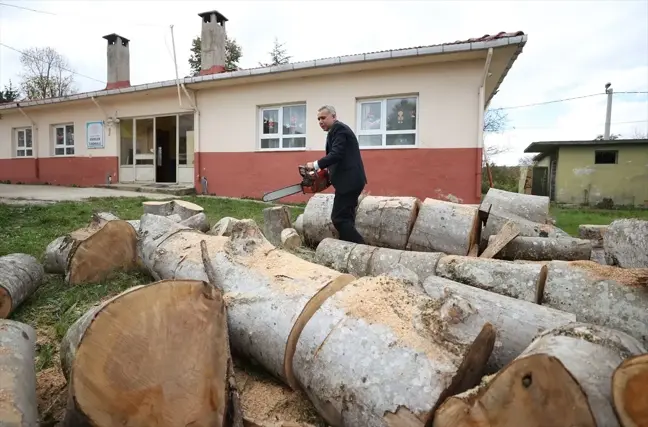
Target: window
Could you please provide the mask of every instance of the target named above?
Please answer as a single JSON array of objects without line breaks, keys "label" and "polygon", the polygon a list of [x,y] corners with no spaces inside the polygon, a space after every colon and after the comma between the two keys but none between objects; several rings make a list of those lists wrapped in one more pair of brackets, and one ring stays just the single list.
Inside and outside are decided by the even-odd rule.
[{"label": "window", "polygon": [[53,127],[54,135],[54,156],[72,156],[75,154],[74,139],[74,124],[68,124],[66,125],[57,125]]},{"label": "window", "polygon": [[417,96],[411,96],[359,101],[357,108],[357,122],[359,126],[357,132],[360,147],[393,146],[391,147],[414,146],[417,142]]},{"label": "window", "polygon": [[15,129],[16,157],[33,157],[33,150],[32,129],[30,128]]},{"label": "window", "polygon": [[260,112],[260,149],[298,149],[306,147],[306,105],[293,105],[287,106],[262,108]]},{"label": "window", "polygon": [[595,164],[616,164],[617,162],[618,151],[614,150],[607,150],[605,151],[601,150],[599,151],[595,151]]}]

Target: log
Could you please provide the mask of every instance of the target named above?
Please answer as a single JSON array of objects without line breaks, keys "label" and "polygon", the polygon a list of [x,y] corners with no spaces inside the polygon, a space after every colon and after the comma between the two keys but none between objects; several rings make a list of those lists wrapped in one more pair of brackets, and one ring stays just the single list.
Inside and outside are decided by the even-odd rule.
[{"label": "log", "polygon": [[545,224],[533,222],[508,212],[495,212],[493,207],[493,210],[490,214],[487,222],[482,231],[482,245],[486,245],[490,236],[497,234],[507,222],[512,221],[519,228],[520,232],[519,236],[534,237],[571,237],[566,232],[551,224]]},{"label": "log", "polygon": [[494,258],[507,244],[518,236],[520,231],[513,221],[508,221],[502,228],[498,233],[498,234],[489,238],[488,245],[484,251],[479,257],[482,258]]},{"label": "log", "polygon": [[167,221],[167,237],[154,238],[160,217],[144,215],[142,219],[142,246],[147,267],[158,276],[202,280],[205,276],[197,249],[200,239],[206,241],[214,268],[226,292],[230,338],[234,352],[258,362],[272,375],[295,388],[303,389],[324,419],[332,426],[355,425],[387,427],[413,417],[421,424],[438,400],[463,388],[468,388],[477,381],[492,349],[496,334],[490,325],[482,325],[471,334],[467,331],[464,339],[452,340],[442,335],[443,322],[437,318],[428,297],[402,282],[384,277],[359,279],[301,259],[271,245],[251,219],[235,224],[230,238],[201,235]]},{"label": "log", "polygon": [[[434,425],[439,427],[485,425],[496,427],[528,426],[533,427],[556,425],[567,426],[597,426],[614,427],[619,425],[614,414],[611,403],[611,380],[613,371],[618,364],[629,356],[644,351],[640,343],[633,338],[619,331],[583,323],[573,323],[542,332],[531,343],[514,361],[493,377],[487,379],[477,389],[447,400],[437,413]],[[488,420],[488,424],[479,424],[483,420]]]},{"label": "log", "polygon": [[39,425],[39,416],[37,404],[35,358],[36,331],[30,326],[17,321],[6,319],[0,319],[0,426],[7,427],[33,427]]},{"label": "log", "polygon": [[303,214],[299,214],[293,225],[294,228],[300,236],[303,236],[304,232],[303,227]]},{"label": "log", "polygon": [[356,218],[356,227],[367,245],[397,249],[405,249],[420,207],[420,201],[414,197],[396,197],[374,196],[366,195],[358,206]]},{"label": "log", "polygon": [[542,293],[541,291],[547,275],[547,267],[539,263],[519,263],[510,261],[482,258],[455,256],[445,256],[440,259],[436,268],[436,275],[464,284],[521,300],[537,303]]},{"label": "log", "polygon": [[264,227],[263,229],[266,239],[275,246],[281,246],[281,234],[284,229],[291,228],[290,212],[287,206],[276,206],[263,209]]},{"label": "log", "polygon": [[0,318],[7,318],[31,295],[42,285],[44,277],[44,268],[35,257],[27,254],[15,253],[0,257]]},{"label": "log", "polygon": [[230,236],[232,228],[239,220],[235,218],[229,217],[223,217],[215,224],[209,232],[209,234],[216,236]]},{"label": "log", "polygon": [[421,281],[416,273],[401,264],[396,264],[386,273],[384,275],[391,278],[403,281],[408,284],[417,288],[422,289]]},{"label": "log", "polygon": [[642,354],[626,358],[615,370],[612,377],[612,395],[614,408],[621,427],[637,427],[648,426],[648,354]]},{"label": "log", "polygon": [[334,196],[333,194],[325,194],[319,193],[312,196],[309,200],[305,208],[303,215],[303,235],[305,244],[311,247],[316,247],[320,242],[326,238],[338,238],[339,235],[330,218],[332,211]]},{"label": "log", "polygon": [[[592,245],[590,241],[576,238],[565,238],[567,237],[553,238],[518,236],[506,245],[494,258],[509,260],[521,260],[542,261],[561,260],[565,261],[584,260],[590,260],[592,252]],[[489,237],[489,245],[495,240],[495,236]]]},{"label": "log", "polygon": [[195,215],[184,220],[179,221],[180,224],[200,231],[202,232],[206,232],[210,230],[210,225],[209,220],[205,213],[201,212],[201,213]]},{"label": "log", "polygon": [[165,201],[147,201],[143,202],[143,214],[151,214],[163,216],[169,216],[175,214],[179,215],[182,221],[189,218],[204,211],[203,207],[187,201],[176,199],[177,200]]},{"label": "log", "polygon": [[494,188],[490,188],[484,197],[483,202],[492,204],[492,213],[507,212],[532,222],[546,224],[549,218],[550,198],[546,196],[541,196],[510,192]]},{"label": "log", "polygon": [[476,223],[475,217],[478,213],[478,209],[455,203],[427,198],[421,205],[407,245],[407,249],[413,251],[442,252],[447,254],[468,255],[470,248],[470,244],[473,240],[473,224]]},{"label": "log", "polygon": [[121,220],[105,221],[95,215],[88,226],[77,230],[56,239],[47,246],[44,257],[46,272],[51,273],[65,274],[66,283],[73,285],[97,282],[110,278],[115,273],[119,271],[131,271],[139,268],[139,263],[137,247],[138,235],[135,229],[128,222]]},{"label": "log", "polygon": [[576,315],[512,298],[469,286],[440,277],[430,276],[423,283],[424,290],[434,301],[442,315],[454,320],[448,323],[447,332],[453,336],[462,335],[465,331],[487,322],[492,324],[498,333],[493,352],[486,367],[486,373],[490,374],[496,372],[515,359],[526,348],[536,335],[541,332],[576,322]]},{"label": "log", "polygon": [[301,238],[295,229],[291,228],[287,228],[282,231],[280,236],[281,242],[281,246],[286,249],[293,250],[301,246]]},{"label": "log", "polygon": [[597,225],[585,224],[579,226],[578,230],[579,238],[586,240],[591,240],[594,247],[603,247],[603,236],[609,225]]},{"label": "log", "polygon": [[608,227],[603,236],[603,245],[606,254],[610,259],[612,265],[616,265],[623,268],[648,268],[648,221],[632,218],[614,220]]},{"label": "log", "polygon": [[213,288],[203,281],[183,280],[165,280],[147,285],[134,287],[92,308],[71,326],[63,339],[60,350],[62,369],[68,381],[68,405],[62,426],[106,426],[121,425],[142,426],[197,425],[224,426],[228,408],[228,354],[226,318],[224,300],[214,293]]},{"label": "log", "polygon": [[648,294],[645,290],[648,286],[648,269],[624,269],[616,267],[600,265],[591,261],[554,261],[546,263],[548,271],[542,304],[560,310],[576,314],[578,320],[620,330],[640,340],[644,346],[648,346]]}]

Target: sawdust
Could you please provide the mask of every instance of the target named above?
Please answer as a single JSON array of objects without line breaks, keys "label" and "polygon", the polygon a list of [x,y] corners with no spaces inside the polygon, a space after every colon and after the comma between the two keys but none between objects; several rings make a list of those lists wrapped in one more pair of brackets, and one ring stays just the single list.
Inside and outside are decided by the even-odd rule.
[{"label": "sawdust", "polygon": [[570,261],[569,265],[577,267],[583,270],[591,277],[600,280],[606,280],[615,281],[620,284],[632,287],[641,286],[648,286],[648,268],[623,268],[612,266],[602,265],[592,261]]},{"label": "sawdust", "polygon": [[66,381],[59,367],[58,357],[54,362],[54,366],[40,371],[36,374],[38,411],[43,422],[53,422],[62,420],[66,409],[67,392]]}]

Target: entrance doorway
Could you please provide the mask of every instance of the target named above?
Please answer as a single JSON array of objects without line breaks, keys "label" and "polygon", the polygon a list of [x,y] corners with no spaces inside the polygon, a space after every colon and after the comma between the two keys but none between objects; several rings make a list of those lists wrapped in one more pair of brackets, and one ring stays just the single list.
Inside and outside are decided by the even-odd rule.
[{"label": "entrance doorway", "polygon": [[176,127],[177,116],[165,116],[163,117],[156,117],[155,123],[156,143],[155,141],[156,151],[156,168],[155,181],[158,183],[177,183],[177,153],[176,141],[177,125]]}]

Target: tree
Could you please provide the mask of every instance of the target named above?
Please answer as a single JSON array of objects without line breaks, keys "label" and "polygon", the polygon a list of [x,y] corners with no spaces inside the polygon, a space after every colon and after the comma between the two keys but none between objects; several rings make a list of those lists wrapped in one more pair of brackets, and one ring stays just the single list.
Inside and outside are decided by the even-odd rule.
[{"label": "tree", "polygon": [[274,66],[278,65],[287,64],[292,57],[287,54],[287,49],[284,49],[283,47],[285,43],[279,43],[279,42],[276,36],[274,40],[274,45],[273,49],[269,53],[271,59],[271,63],[265,63],[259,62],[259,66],[263,67]]},{"label": "tree", "polygon": [[[239,64],[242,54],[242,49],[235,39],[226,38],[225,53],[225,67],[226,71],[235,71],[239,69]],[[192,76],[196,76],[200,73],[202,61],[201,58],[201,37],[197,37],[192,40],[191,54],[188,60],[192,74]]]},{"label": "tree", "polygon": [[43,48],[35,47],[28,49],[21,54],[20,61],[23,69],[20,84],[22,91],[29,100],[67,96],[76,93],[74,74],[66,58],[51,47],[45,47]]},{"label": "tree", "polygon": [[518,164],[521,166],[531,166],[536,162],[533,160],[535,156],[533,155],[524,155],[518,160]]},{"label": "tree", "polygon": [[648,139],[648,133],[642,132],[637,128],[635,128],[632,137],[632,139]]},{"label": "tree", "polygon": [[[506,126],[508,122],[508,116],[502,109],[490,109],[485,112],[484,116],[483,131],[486,133],[500,133],[506,130]],[[505,146],[489,145],[484,147],[486,157],[490,162],[493,157],[507,152],[511,149]]]},{"label": "tree", "polygon": [[[614,140],[619,139],[621,138],[621,134],[610,134],[609,139],[610,140]],[[604,136],[603,134],[599,134],[594,140],[604,140]]]},{"label": "tree", "polygon": [[4,90],[0,92],[0,103],[12,102],[17,100],[19,96],[19,92],[18,89],[13,86],[11,80],[10,80],[8,85],[5,85]]}]

